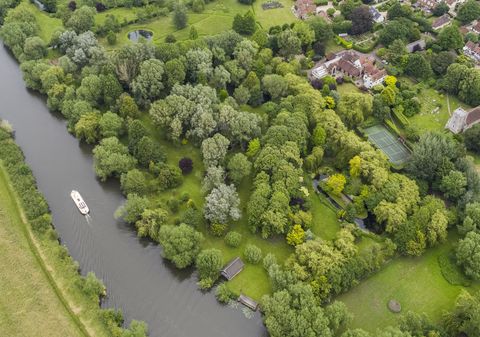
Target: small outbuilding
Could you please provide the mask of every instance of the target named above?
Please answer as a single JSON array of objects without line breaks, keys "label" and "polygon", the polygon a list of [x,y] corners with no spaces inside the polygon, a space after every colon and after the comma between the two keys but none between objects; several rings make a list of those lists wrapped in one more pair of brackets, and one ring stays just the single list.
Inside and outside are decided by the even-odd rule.
[{"label": "small outbuilding", "polygon": [[255,311],[257,310],[258,306],[257,302],[256,302],[252,299],[249,297],[242,294],[241,294],[238,299],[238,301],[252,310]]},{"label": "small outbuilding", "polygon": [[227,280],[231,280],[232,279],[243,270],[244,266],[244,264],[242,260],[238,257],[236,257],[227,264],[221,271],[221,275],[227,279]]}]

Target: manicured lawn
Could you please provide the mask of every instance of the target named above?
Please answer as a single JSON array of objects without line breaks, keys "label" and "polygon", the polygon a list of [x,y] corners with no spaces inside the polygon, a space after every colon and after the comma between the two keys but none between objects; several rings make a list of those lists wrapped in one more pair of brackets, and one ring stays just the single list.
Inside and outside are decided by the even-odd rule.
[{"label": "manicured lawn", "polygon": [[337,86],[337,90],[340,95],[341,96],[345,94],[356,93],[362,93],[367,94],[362,91],[356,86],[352,83],[344,83],[342,84]]},{"label": "manicured lawn", "polygon": [[14,200],[11,196],[3,173],[0,168],[0,295],[0,327],[1,335],[11,337],[55,336],[62,337],[68,336],[77,337],[85,336],[77,327],[53,289],[31,250],[24,232],[22,228],[23,224]]},{"label": "manicured lawn", "polygon": [[[188,18],[188,26],[178,31],[173,24],[171,15],[164,17],[158,17],[149,22],[132,24],[125,27],[117,34],[117,44],[113,47],[117,47],[128,42],[128,33],[135,30],[140,29],[149,30],[153,32],[153,41],[156,43],[164,42],[165,36],[172,34],[178,39],[188,39],[191,26],[196,28],[200,36],[210,35],[231,29],[234,16],[239,13],[242,14],[251,9],[251,6],[242,5],[236,0],[216,0],[206,5],[205,10],[201,13],[196,13],[189,11]],[[97,18],[97,23],[101,23],[104,18],[109,13],[115,14],[121,22],[125,18],[130,18],[134,15],[133,10],[121,9],[112,9],[101,14],[101,18]]]},{"label": "manicured lawn", "polygon": [[136,8],[128,8],[120,7],[118,8],[113,8],[103,12],[99,13],[96,14],[95,19],[95,23],[97,26],[102,24],[105,22],[107,15],[113,15],[117,18],[120,23],[122,23],[126,20],[127,21],[135,19],[137,10]]},{"label": "manicured lawn", "polygon": [[284,6],[283,8],[279,8],[264,10],[261,5],[266,1],[255,1],[253,4],[253,8],[257,22],[259,23],[261,27],[268,30],[271,27],[277,25],[289,24],[298,20],[292,12],[291,8],[294,2],[291,0],[276,0]]},{"label": "manicured lawn", "polygon": [[[441,94],[432,88],[423,88],[417,96],[422,105],[420,113],[410,118],[411,123],[418,127],[420,131],[443,131],[450,116],[457,107],[469,108],[469,106],[461,102],[455,96]],[[438,111],[434,112],[437,107],[439,107]],[[450,113],[448,107],[450,104]]]},{"label": "manicured lawn", "polygon": [[[343,301],[354,315],[354,319],[350,327],[361,328],[372,332],[379,328],[395,324],[399,316],[389,311],[386,303],[391,299],[395,299],[399,301],[402,307],[402,312],[413,311],[426,313],[432,320],[439,321],[443,311],[451,309],[456,298],[464,287],[454,286],[447,282],[442,275],[438,262],[438,257],[443,254],[449,254],[456,239],[452,234],[447,242],[438,247],[428,250],[424,256],[417,258],[398,258],[389,263],[380,271],[349,292],[337,298]],[[480,288],[478,283],[467,289],[475,290]]]},{"label": "manicured lawn", "polygon": [[63,28],[62,20],[58,19],[59,18],[50,17],[49,14],[38,9],[35,5],[31,3],[27,0],[24,0],[23,4],[20,6],[24,6],[30,10],[35,16],[37,20],[38,25],[40,28],[39,36],[46,42],[48,43],[53,33],[57,30]]}]

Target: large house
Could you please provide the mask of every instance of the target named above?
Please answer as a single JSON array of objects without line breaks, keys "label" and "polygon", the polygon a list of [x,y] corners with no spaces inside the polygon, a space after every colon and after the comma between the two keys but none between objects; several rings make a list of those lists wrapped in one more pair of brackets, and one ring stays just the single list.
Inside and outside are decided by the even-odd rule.
[{"label": "large house", "polygon": [[296,16],[301,19],[306,19],[311,15],[315,15],[316,13],[316,6],[313,0],[297,0],[294,5],[293,10]]},{"label": "large house", "polygon": [[375,61],[372,57],[361,55],[354,51],[348,50],[350,51],[343,51],[336,54],[330,54],[326,56],[327,61],[316,65],[311,71],[310,76],[315,79],[320,79],[328,75],[335,77],[334,78],[348,76],[357,81],[363,81],[364,86],[369,89],[377,84],[381,84],[387,75],[385,70],[378,69],[375,65]]},{"label": "large house", "polygon": [[480,122],[480,105],[479,107],[474,108],[467,112],[461,107],[457,108],[452,115],[445,126],[445,128],[456,134],[461,133],[470,128],[474,125]]},{"label": "large house", "polygon": [[472,59],[476,62],[480,62],[480,46],[477,44],[471,41],[468,41],[464,47],[463,50],[465,55],[466,55]]}]

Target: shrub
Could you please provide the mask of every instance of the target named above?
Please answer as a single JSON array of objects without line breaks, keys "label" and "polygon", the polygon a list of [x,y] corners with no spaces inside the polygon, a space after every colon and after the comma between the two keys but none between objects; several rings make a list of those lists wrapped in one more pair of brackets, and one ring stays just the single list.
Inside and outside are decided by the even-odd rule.
[{"label": "shrub", "polygon": [[231,231],[227,233],[225,237],[225,243],[229,246],[235,248],[240,246],[242,240],[242,236],[240,233],[233,231]]},{"label": "shrub", "polygon": [[109,45],[115,45],[117,41],[117,39],[116,35],[113,31],[109,31],[107,35],[107,41]]},{"label": "shrub", "polygon": [[215,295],[218,301],[225,304],[229,302],[234,299],[234,294],[228,287],[226,283],[222,283],[217,286],[217,287],[215,291]]},{"label": "shrub", "polygon": [[207,249],[200,252],[196,259],[196,267],[198,271],[200,281],[199,286],[203,289],[207,289],[212,287],[214,282],[218,279],[220,270],[222,268],[223,260],[222,252],[218,249]]},{"label": "shrub", "polygon": [[180,158],[178,165],[184,175],[188,174],[192,171],[193,167],[193,163],[192,159],[185,157],[181,159]]},{"label": "shrub", "polygon": [[269,253],[264,257],[263,261],[263,265],[264,269],[268,271],[268,270],[272,265],[277,264],[277,260],[275,255],[271,253]]},{"label": "shrub", "polygon": [[172,198],[167,201],[167,205],[171,212],[174,213],[178,212],[180,204],[180,203],[177,199],[173,198]]},{"label": "shrub", "polygon": [[226,224],[218,223],[214,223],[210,225],[210,230],[213,235],[219,237],[223,236],[228,227],[228,225]]},{"label": "shrub", "polygon": [[52,217],[50,214],[46,213],[33,220],[30,222],[33,229],[37,231],[42,233],[46,231],[47,229],[51,228],[52,222]]},{"label": "shrub", "polygon": [[84,293],[88,296],[92,298],[98,298],[105,295],[105,287],[102,281],[98,279],[94,273],[93,272],[89,272],[85,278],[83,280],[82,289]]},{"label": "shrub", "polygon": [[105,11],[107,9],[105,5],[103,3],[97,2],[99,3],[96,3],[95,7],[97,12],[100,12],[98,13]]},{"label": "shrub", "polygon": [[247,262],[253,264],[257,264],[262,258],[262,252],[260,248],[252,244],[248,244],[250,245],[247,245],[244,252],[244,256]]}]

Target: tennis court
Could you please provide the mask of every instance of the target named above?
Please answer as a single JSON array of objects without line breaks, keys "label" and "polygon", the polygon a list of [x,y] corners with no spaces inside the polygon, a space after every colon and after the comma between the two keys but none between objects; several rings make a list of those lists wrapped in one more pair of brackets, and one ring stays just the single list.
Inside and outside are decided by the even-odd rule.
[{"label": "tennis court", "polygon": [[387,130],[384,126],[380,125],[375,125],[364,130],[370,142],[374,144],[386,154],[389,159],[393,164],[400,165],[404,163],[408,159],[410,155],[409,149],[402,144],[400,140]]}]

